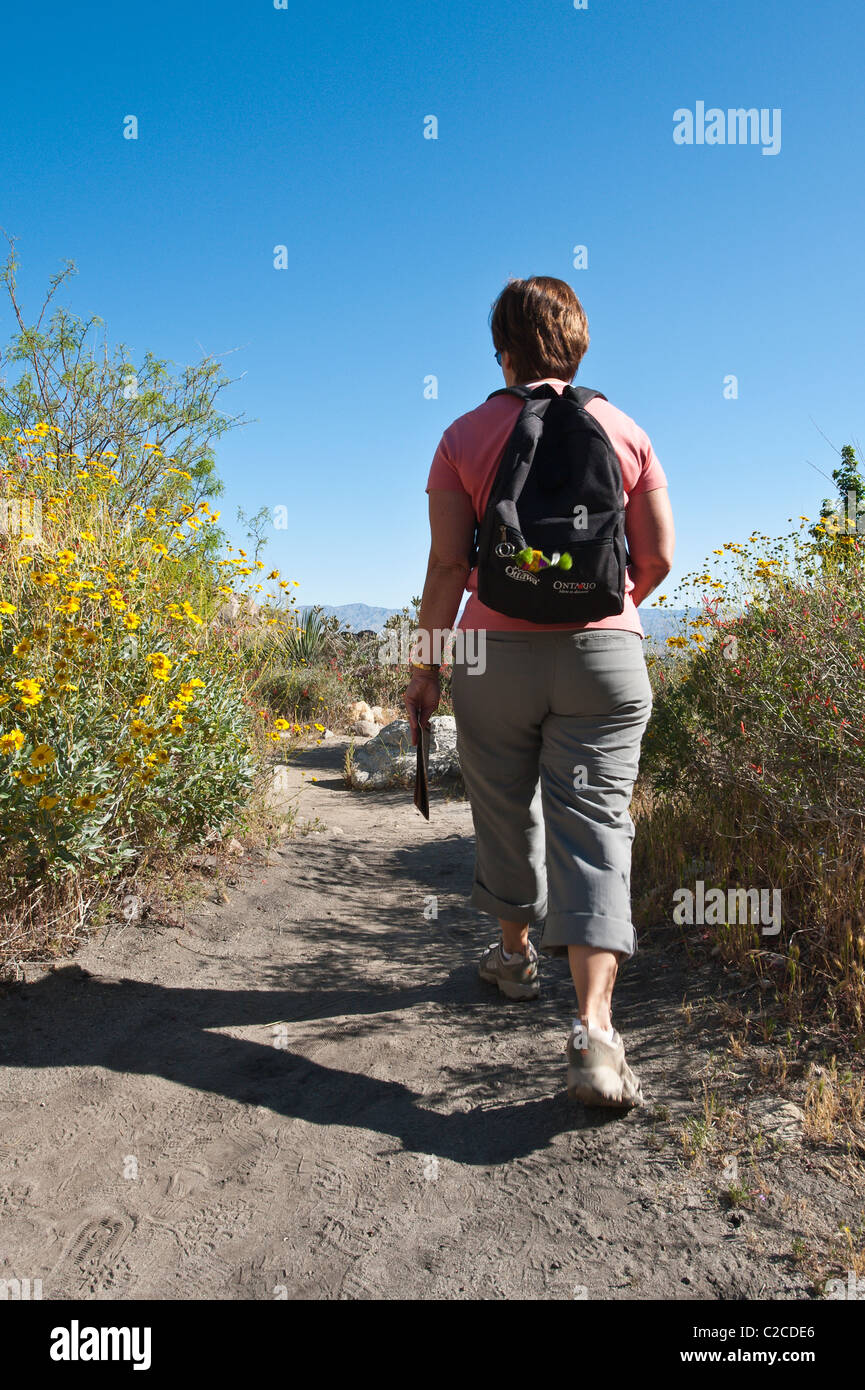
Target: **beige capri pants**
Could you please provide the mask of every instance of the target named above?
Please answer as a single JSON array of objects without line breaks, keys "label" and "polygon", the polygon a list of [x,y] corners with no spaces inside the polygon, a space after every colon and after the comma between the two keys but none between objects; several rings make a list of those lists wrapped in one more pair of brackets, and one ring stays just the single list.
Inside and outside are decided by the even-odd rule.
[{"label": "beige capri pants", "polygon": [[453,664],[452,689],[459,758],[472,813],[477,844],[471,905],[504,920],[545,923],[540,949],[550,956],[566,956],[569,944],[582,944],[620,952],[624,960],[637,952],[637,940],[631,918],[630,869],[634,827],[629,808],[638,767],[641,740],[652,710],[652,696],[640,634],[612,629],[546,631],[486,631],[483,670],[474,672],[463,662]]}]

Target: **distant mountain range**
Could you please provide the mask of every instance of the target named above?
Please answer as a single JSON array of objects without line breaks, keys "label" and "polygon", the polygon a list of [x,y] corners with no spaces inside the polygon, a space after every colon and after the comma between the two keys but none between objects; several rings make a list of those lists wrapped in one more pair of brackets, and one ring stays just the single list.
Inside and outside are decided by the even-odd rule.
[{"label": "distant mountain range", "polygon": [[[388,618],[401,610],[392,608],[376,607],[360,603],[337,605],[320,605],[321,610],[327,617],[335,616],[339,619],[341,627],[347,627],[354,631],[371,630],[380,632]],[[306,613],[309,609],[305,606],[302,611]]]},{"label": "distant mountain range", "polygon": [[[341,627],[347,627],[354,631],[371,630],[377,633],[383,630],[386,619],[402,610],[368,605],[361,603],[337,605],[320,605],[324,614],[338,617]],[[678,631],[684,616],[697,614],[698,609],[657,609],[649,607],[639,609],[640,619],[645,633],[655,644],[660,645],[670,636]]]}]

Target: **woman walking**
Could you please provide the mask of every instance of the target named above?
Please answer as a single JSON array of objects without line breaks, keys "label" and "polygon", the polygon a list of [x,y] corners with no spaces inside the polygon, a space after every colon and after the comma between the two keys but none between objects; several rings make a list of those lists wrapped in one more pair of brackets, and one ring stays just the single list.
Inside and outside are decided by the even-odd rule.
[{"label": "woman walking", "polygon": [[[422,634],[451,630],[464,592],[470,593],[459,627],[476,630],[482,660],[475,671],[455,659],[451,681],[459,758],[471,807],[477,847],[471,904],[497,918],[501,936],[483,952],[478,973],[512,999],[533,999],[539,992],[539,955],[529,938],[529,924],[543,921],[541,953],[568,957],[578,1008],[568,1040],[567,1094],[587,1104],[626,1108],[643,1102],[640,1083],[627,1064],[622,1039],[611,1023],[612,995],[619,965],[638,950],[630,906],[630,858],[634,828],[629,812],[642,737],[653,706],[637,607],[666,577],[672,565],[674,531],[666,479],[647,436],[630,418],[599,395],[584,404],[620,464],[628,558],[622,612],[590,622],[542,623],[506,615],[480,602],[472,544],[523,402],[519,395],[497,394],[450,425],[440,440],[428,478],[431,548],[419,619]],[[545,396],[566,392],[589,345],[585,313],[571,287],[556,278],[510,280],[494,304],[490,319],[493,342],[507,387],[550,387]],[[414,743],[439,703],[438,668],[435,662],[413,663],[405,697]]]}]

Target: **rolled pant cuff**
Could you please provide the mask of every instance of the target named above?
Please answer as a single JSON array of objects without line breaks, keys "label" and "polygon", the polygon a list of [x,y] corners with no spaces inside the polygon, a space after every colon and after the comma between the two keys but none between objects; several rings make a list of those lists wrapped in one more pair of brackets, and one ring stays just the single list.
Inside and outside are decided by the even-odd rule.
[{"label": "rolled pant cuff", "polygon": [[474,883],[469,902],[481,911],[507,921],[522,922],[534,922],[542,919],[546,911],[546,903],[513,903],[496,897],[480,884]]},{"label": "rolled pant cuff", "polygon": [[570,913],[547,914],[541,944],[538,950],[550,956],[567,956],[568,945],[583,945],[623,953],[624,958],[629,958],[636,954],[638,948],[635,930],[631,921],[592,914]]}]

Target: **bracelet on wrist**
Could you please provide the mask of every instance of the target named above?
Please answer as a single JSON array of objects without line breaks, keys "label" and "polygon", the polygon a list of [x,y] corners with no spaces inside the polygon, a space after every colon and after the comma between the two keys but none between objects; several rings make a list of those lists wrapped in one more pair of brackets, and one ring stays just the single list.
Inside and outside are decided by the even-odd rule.
[{"label": "bracelet on wrist", "polygon": [[433,673],[438,674],[439,670],[439,665],[426,663],[412,662],[410,664],[410,668],[425,673]]}]

